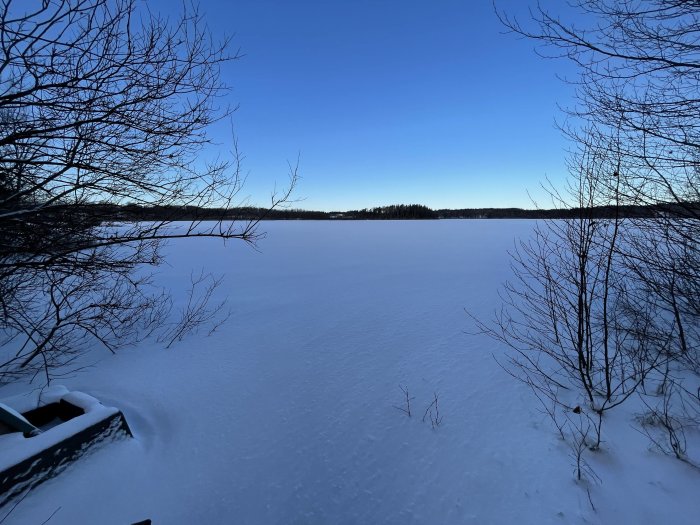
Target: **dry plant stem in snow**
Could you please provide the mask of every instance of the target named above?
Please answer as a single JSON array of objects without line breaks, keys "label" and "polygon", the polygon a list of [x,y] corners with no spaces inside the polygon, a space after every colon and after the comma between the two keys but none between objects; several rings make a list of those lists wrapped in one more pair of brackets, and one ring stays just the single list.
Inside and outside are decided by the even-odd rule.
[{"label": "dry plant stem in snow", "polygon": [[405,413],[408,417],[412,417],[411,410],[411,401],[416,397],[409,397],[409,391],[407,385],[406,387],[399,385],[400,390],[404,393],[404,399],[405,403],[404,406],[395,406],[393,407]]},{"label": "dry plant stem in snow", "polygon": [[439,398],[437,394],[438,393],[434,393],[433,401],[429,404],[424,413],[422,420],[424,423],[427,417],[431,424],[432,428],[438,427],[442,422],[442,416],[440,416],[439,407]]},{"label": "dry plant stem in snow", "polygon": [[683,386],[682,381],[667,374],[659,385],[654,396],[650,395],[639,396],[647,410],[638,417],[640,431],[647,436],[654,448],[664,453],[675,457],[696,468],[700,468],[700,464],[687,455],[686,430],[700,428],[700,392],[691,392]]}]

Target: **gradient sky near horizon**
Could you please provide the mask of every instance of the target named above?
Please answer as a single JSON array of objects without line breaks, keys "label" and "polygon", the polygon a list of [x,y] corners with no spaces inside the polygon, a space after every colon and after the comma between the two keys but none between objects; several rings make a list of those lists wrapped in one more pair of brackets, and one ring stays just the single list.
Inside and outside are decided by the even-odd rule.
[{"label": "gradient sky near horizon", "polygon": [[[533,43],[505,33],[489,0],[394,1],[382,0],[325,1],[321,0],[199,0],[199,5],[214,36],[233,35],[233,45],[246,55],[224,67],[223,80],[232,87],[228,102],[239,106],[231,122],[244,157],[244,171],[249,174],[244,191],[252,204],[265,205],[275,184],[284,186],[289,162],[299,161],[300,182],[294,197],[301,199],[294,207],[322,210],[345,210],[397,203],[419,203],[434,208],[497,207],[532,207],[531,197],[541,205],[548,205],[539,185],[547,178],[556,183],[565,177],[565,141],[554,122],[562,117],[557,105],[571,105],[572,89],[555,76],[567,74],[565,61],[540,59],[533,51]],[[231,123],[217,125],[211,132],[225,151],[230,150]],[[525,16],[528,1],[498,0],[498,7]],[[148,1],[151,10],[173,11],[171,1]]]}]

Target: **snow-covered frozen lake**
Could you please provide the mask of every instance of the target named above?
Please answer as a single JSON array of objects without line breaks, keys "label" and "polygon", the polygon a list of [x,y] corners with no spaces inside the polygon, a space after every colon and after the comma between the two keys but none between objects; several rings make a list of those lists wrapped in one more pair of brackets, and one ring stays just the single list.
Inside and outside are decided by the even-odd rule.
[{"label": "snow-covered frozen lake", "polygon": [[[631,428],[627,414],[611,416],[604,446],[593,464],[603,483],[591,487],[595,513],[584,490],[573,481],[571,459],[527,389],[507,375],[492,357],[503,352],[492,340],[467,333],[474,328],[464,310],[486,317],[499,305],[498,286],[509,277],[508,250],[534,227],[531,221],[270,222],[262,226],[269,233],[256,251],[240,243],[223,244],[210,239],[174,243],[168,248],[170,264],[160,268],[157,277],[178,295],[188,284],[191,270],[223,274],[232,314],[225,326],[208,338],[190,337],[166,350],[148,343],[113,356],[100,353],[93,367],[61,382],[71,389],[83,391],[123,411],[136,436],[98,449],[31,493],[5,523],[40,523],[60,507],[49,523],[125,524],[151,517],[154,524],[226,523],[276,524],[627,523],[698,523],[700,476],[682,463],[647,450],[646,439]],[[436,393],[443,424],[436,428],[420,419]],[[402,384],[413,398],[411,419],[393,406],[403,406]],[[0,398],[21,387],[0,390]]]}]

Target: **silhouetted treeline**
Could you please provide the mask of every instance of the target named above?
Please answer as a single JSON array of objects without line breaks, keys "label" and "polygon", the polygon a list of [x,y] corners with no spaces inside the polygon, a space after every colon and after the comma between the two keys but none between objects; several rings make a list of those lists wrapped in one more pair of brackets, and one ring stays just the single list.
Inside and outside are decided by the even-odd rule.
[{"label": "silhouetted treeline", "polygon": [[[591,218],[612,218],[616,216],[630,218],[648,218],[666,215],[677,217],[698,217],[700,213],[700,203],[686,203],[648,206],[605,206],[582,209],[562,209],[536,210],[516,208],[474,208],[433,210],[423,205],[395,205],[340,212],[331,212],[295,209],[268,209],[253,207],[243,207],[227,209],[219,208],[200,208],[192,206],[156,206],[97,204],[82,206],[80,210],[66,206],[65,212],[99,221],[160,221],[197,220],[254,220],[258,219],[271,220],[411,220],[434,219],[558,219],[575,218],[583,216]],[[59,208],[55,213],[62,213]]]},{"label": "silhouetted treeline", "polygon": [[533,210],[517,208],[445,209],[437,210],[436,214],[440,218],[449,219],[561,219],[585,217],[597,219],[621,217],[622,218],[648,218],[662,216],[685,217],[697,217],[700,212],[700,203],[672,203],[647,206],[622,205],[618,207],[612,206],[600,206],[589,208],[551,209],[537,209]]},{"label": "silhouetted treeline", "polygon": [[416,204],[405,205],[401,204],[381,207],[368,208],[346,212],[346,215],[351,215],[357,219],[434,219],[438,218],[437,212],[425,206]]}]

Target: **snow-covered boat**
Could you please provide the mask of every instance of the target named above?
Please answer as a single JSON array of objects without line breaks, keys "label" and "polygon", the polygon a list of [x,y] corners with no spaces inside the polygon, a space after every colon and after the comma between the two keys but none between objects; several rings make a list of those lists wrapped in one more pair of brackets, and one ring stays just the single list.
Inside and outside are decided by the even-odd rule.
[{"label": "snow-covered boat", "polygon": [[0,507],[11,499],[59,473],[69,464],[100,443],[121,437],[133,436],[122,413],[116,408],[104,406],[94,397],[76,391],[72,392],[63,387],[52,387],[46,390],[3,400],[0,404],[0,493]]}]

